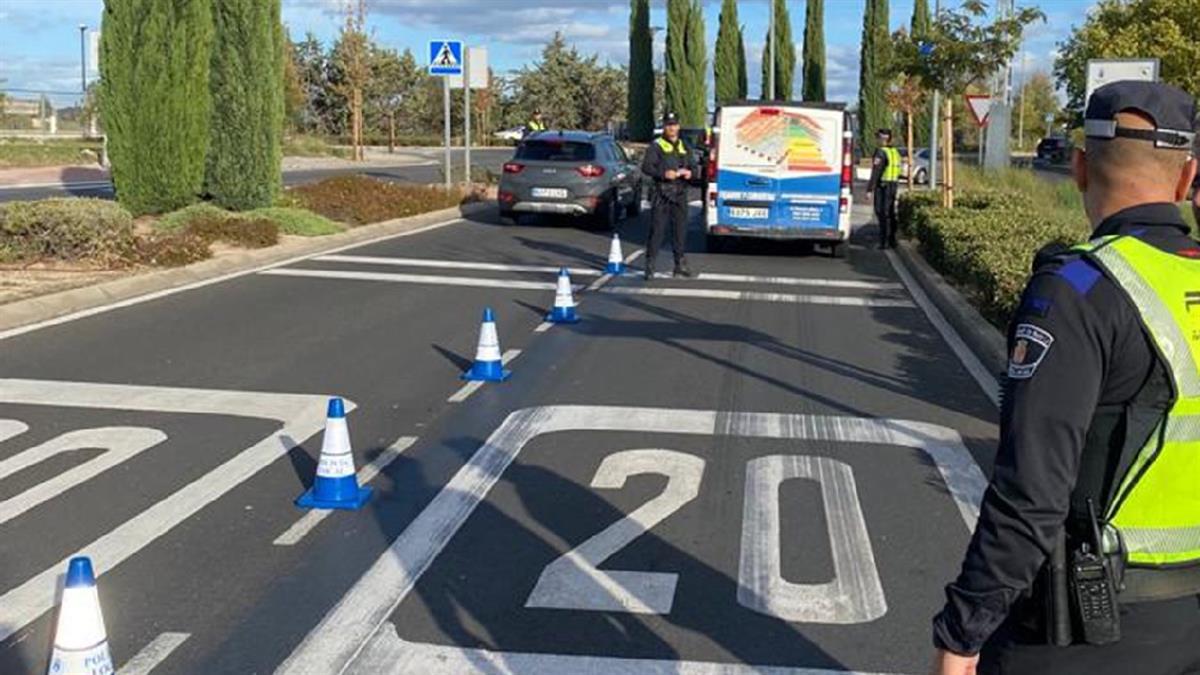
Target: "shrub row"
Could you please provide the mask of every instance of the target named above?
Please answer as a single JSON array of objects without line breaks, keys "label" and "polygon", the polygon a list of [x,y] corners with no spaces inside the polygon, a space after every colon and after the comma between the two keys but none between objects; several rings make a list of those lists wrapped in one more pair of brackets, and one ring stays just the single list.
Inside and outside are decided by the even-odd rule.
[{"label": "shrub row", "polygon": [[1005,326],[1016,308],[1020,293],[1030,274],[1033,258],[1040,249],[1049,244],[1071,245],[1086,240],[1089,233],[1082,212],[1065,209],[1024,192],[1001,187],[965,189],[957,193],[955,209],[941,208],[939,194],[926,191],[905,193],[899,199],[898,216],[902,230],[917,240],[920,252],[931,265],[963,290],[985,316],[997,326]]},{"label": "shrub row", "polygon": [[95,199],[72,199],[68,198],[28,202],[14,201],[0,204],[0,263],[23,263],[49,259],[67,261],[91,261],[103,266],[114,267],[127,264],[136,257],[137,243],[132,217],[128,211],[116,203]]},{"label": "shrub row", "polygon": [[463,202],[464,194],[456,190],[449,192],[437,187],[403,185],[355,175],[334,177],[312,184],[296,187],[288,191],[290,198],[298,205],[331,219],[353,225],[360,225],[384,221],[455,206]]}]

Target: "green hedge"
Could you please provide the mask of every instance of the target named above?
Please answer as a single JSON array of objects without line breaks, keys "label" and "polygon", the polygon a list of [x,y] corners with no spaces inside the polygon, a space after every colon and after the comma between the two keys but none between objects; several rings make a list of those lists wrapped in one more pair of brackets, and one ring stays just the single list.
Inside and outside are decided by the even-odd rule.
[{"label": "green hedge", "polygon": [[926,191],[905,193],[899,198],[898,215],[902,230],[917,240],[920,252],[930,264],[964,291],[982,313],[997,326],[1005,326],[1015,309],[1021,292],[1030,274],[1033,257],[1042,247],[1052,243],[1071,245],[1086,240],[1089,230],[1082,213],[1012,189],[1007,189],[1002,185],[998,188],[971,188],[958,191],[955,210],[941,208],[939,194]]},{"label": "green hedge", "polygon": [[106,266],[120,266],[135,261],[137,240],[131,214],[117,203],[95,199],[64,198],[29,202],[17,201],[0,204],[0,263],[30,263],[45,260],[88,261]]}]

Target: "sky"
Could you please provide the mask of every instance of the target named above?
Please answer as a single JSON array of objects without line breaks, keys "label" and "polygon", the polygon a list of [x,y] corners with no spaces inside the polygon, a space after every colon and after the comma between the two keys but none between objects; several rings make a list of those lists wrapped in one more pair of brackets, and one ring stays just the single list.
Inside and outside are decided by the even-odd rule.
[{"label": "sky", "polygon": [[[624,65],[627,61],[629,0],[369,0],[368,25],[379,43],[401,50],[409,48],[422,59],[429,39],[456,38],[476,46],[488,46],[493,69],[502,73],[536,62],[542,47],[557,30],[582,52],[598,54],[602,61]],[[80,88],[80,24],[98,29],[104,0],[0,0],[0,89],[21,89],[66,92],[53,97],[56,102],[74,101]],[[825,0],[828,99],[851,102],[857,97],[860,35],[865,0]],[[1057,44],[1083,21],[1096,0],[1017,0],[1020,6],[1040,6],[1048,21],[1030,28],[1023,48],[1029,73],[1051,70]],[[335,38],[340,24],[337,12],[343,0],[283,0],[283,18],[295,40],[310,31],[325,43]],[[746,30],[751,95],[760,92],[761,53],[768,25],[768,0],[738,0],[739,18]],[[891,0],[889,21],[893,30],[910,23],[913,0]],[[803,34],[805,0],[788,0],[793,33],[799,51]],[[704,0],[710,57],[718,23],[720,0]],[[651,26],[666,26],[665,0],[652,0]],[[661,64],[665,30],[656,34],[656,63]]]}]

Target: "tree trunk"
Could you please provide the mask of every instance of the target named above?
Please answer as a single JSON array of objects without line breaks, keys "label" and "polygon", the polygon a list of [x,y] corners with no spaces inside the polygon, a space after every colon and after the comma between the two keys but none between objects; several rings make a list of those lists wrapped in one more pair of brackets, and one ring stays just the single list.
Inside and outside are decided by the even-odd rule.
[{"label": "tree trunk", "polygon": [[395,111],[389,111],[389,146],[388,150],[389,154],[394,154],[395,148]]},{"label": "tree trunk", "polygon": [[907,181],[909,190],[914,189],[916,168],[916,155],[914,145],[913,114],[912,108],[905,113],[907,139],[908,159],[909,163]]}]

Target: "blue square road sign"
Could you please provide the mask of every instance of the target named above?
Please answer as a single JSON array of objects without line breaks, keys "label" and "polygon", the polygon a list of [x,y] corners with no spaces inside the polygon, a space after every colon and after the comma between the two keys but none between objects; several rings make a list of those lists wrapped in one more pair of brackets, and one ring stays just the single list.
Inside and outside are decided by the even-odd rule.
[{"label": "blue square road sign", "polygon": [[431,75],[447,76],[454,75],[462,75],[464,71],[463,64],[463,42],[459,40],[430,40],[429,45],[429,55],[428,68]]}]

